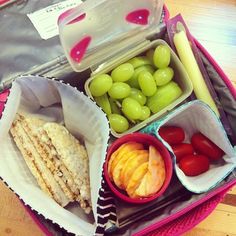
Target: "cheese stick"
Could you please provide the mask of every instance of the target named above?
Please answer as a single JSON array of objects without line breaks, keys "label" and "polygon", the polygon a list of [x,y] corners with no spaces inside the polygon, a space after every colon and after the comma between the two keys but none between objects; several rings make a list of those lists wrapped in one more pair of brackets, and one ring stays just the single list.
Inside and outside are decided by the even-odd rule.
[{"label": "cheese stick", "polygon": [[191,48],[187,37],[185,32],[181,30],[181,32],[175,34],[173,40],[180,59],[184,66],[191,80],[193,85],[193,89],[197,99],[201,100],[209,105],[211,108],[216,114],[219,118],[220,115],[215,103],[211,96],[211,95],[207,87],[201,72],[195,58]]}]

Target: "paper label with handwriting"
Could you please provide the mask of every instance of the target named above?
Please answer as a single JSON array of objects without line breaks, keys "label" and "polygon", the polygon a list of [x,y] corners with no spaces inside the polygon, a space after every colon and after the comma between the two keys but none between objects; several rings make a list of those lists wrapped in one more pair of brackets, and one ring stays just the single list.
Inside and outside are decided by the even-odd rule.
[{"label": "paper label with handwriting", "polygon": [[57,22],[58,18],[63,12],[67,10],[75,7],[82,3],[82,1],[80,0],[67,0],[62,2],[61,2],[47,7],[32,13],[28,14],[27,15],[38,32],[41,38],[45,40],[49,39],[59,34]]}]

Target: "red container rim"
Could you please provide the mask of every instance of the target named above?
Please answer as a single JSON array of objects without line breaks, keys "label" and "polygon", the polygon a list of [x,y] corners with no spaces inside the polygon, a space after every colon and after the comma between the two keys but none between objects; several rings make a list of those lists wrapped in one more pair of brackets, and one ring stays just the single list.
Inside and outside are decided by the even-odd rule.
[{"label": "red container rim", "polygon": [[[129,203],[137,204],[141,204],[149,202],[154,200],[163,194],[164,192],[167,188],[170,182],[172,175],[173,171],[173,167],[172,160],[170,154],[167,149],[161,141],[154,136],[148,134],[140,133],[137,132],[135,133],[125,135],[118,139],[113,142],[109,148],[107,153],[106,160],[104,164],[104,173],[105,179],[112,192],[118,197],[122,200]],[[108,163],[109,159],[113,152],[117,150],[121,145],[131,141],[137,142],[148,145],[152,145],[157,148],[163,158],[165,163],[166,173],[166,177],[163,185],[159,191],[155,194],[150,197],[137,199],[133,199],[131,198],[127,195],[122,193],[111,181],[108,174]]]}]

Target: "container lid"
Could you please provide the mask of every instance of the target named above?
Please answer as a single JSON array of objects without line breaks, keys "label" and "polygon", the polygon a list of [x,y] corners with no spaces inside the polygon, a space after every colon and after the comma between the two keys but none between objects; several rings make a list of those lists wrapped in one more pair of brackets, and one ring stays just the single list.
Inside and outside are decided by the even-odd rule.
[{"label": "container lid", "polygon": [[73,69],[78,72],[94,67],[112,59],[116,55],[136,46],[140,43],[144,41],[150,36],[159,31],[158,27],[161,17],[163,5],[163,0],[88,0],[76,7],[65,12],[59,17],[58,24],[61,43],[64,49],[67,58]]}]

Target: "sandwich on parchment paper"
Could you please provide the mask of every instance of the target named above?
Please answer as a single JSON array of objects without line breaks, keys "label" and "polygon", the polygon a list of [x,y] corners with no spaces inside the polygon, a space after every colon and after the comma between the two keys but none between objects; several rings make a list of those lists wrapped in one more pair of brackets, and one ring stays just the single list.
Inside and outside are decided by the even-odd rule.
[{"label": "sandwich on parchment paper", "polygon": [[10,130],[12,136],[24,159],[30,170],[36,179],[41,189],[45,192],[63,207],[67,205],[70,202],[78,201],[81,207],[86,213],[90,213],[91,209],[90,183],[89,180],[89,162],[87,153],[85,147],[62,125],[52,122],[47,122],[41,119],[33,117],[27,117],[17,114]]}]

